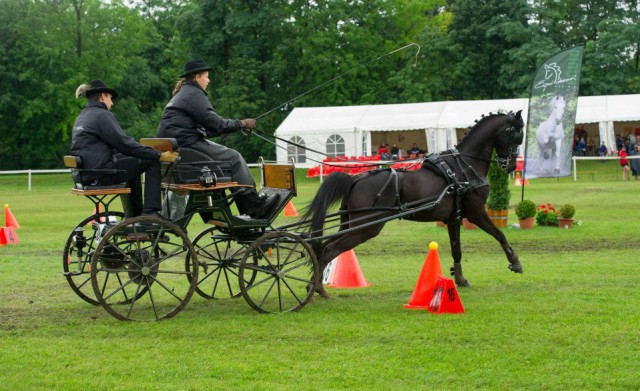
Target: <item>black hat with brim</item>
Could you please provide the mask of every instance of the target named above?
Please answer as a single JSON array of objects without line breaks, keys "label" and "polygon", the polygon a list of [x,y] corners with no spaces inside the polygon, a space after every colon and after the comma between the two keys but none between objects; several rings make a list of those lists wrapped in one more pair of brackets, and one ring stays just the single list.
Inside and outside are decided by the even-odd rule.
[{"label": "black hat with brim", "polygon": [[108,87],[105,83],[98,79],[97,79],[90,82],[90,88],[86,91],[85,96],[88,97],[98,93],[102,93],[106,92],[111,94],[113,99],[117,98],[118,94],[116,91]]},{"label": "black hat with brim", "polygon": [[205,60],[198,59],[194,60],[185,63],[183,73],[178,77],[183,78],[189,75],[205,71],[209,71],[213,69],[212,67],[208,67],[204,61]]}]

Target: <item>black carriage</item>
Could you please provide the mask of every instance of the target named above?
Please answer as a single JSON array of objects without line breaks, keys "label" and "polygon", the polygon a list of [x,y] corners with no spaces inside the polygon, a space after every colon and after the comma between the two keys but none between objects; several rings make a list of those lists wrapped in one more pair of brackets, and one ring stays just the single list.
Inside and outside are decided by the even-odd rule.
[{"label": "black carriage", "polygon": [[[247,187],[231,181],[229,163],[211,161],[208,157],[193,149],[180,148],[180,162],[163,165],[163,213],[168,219],[143,216],[129,218],[127,198],[131,190],[121,185],[100,187],[82,186],[82,174],[96,174],[82,168],[82,163],[77,157],[65,156],[65,164],[75,172],[76,183],[71,193],[90,198],[96,210],[76,226],[68,237],[63,254],[64,275],[75,293],[88,303],[103,306],[111,315],[122,320],[159,320],[174,316],[187,304],[194,292],[207,299],[225,298],[243,296],[249,305],[261,313],[276,313],[300,310],[311,299],[318,271],[316,256],[310,246],[299,234],[273,228],[272,224],[284,207],[296,194],[295,165],[260,162],[262,185],[260,192],[269,195],[275,192],[280,195],[278,204],[265,218],[257,219],[233,213],[234,199]],[[187,234],[187,228],[194,216],[211,225],[191,240]],[[172,139],[142,139],[142,143],[164,151],[174,149],[176,144]],[[115,211],[111,204],[116,198],[121,198],[125,212]],[[114,175],[114,170],[101,170],[99,175]]]}]

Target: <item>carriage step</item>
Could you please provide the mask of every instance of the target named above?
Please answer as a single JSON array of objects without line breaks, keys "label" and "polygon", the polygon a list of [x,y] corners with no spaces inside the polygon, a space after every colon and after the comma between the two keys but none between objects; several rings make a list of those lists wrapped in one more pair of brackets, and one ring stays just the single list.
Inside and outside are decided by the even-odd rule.
[{"label": "carriage step", "polygon": [[66,276],[79,276],[81,275],[86,273],[74,272],[63,272],[63,275]]}]

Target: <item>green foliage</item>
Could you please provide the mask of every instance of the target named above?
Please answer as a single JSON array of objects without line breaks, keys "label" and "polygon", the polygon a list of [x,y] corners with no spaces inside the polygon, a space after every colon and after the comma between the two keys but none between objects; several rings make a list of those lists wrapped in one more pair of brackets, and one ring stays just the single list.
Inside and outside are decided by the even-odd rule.
[{"label": "green foliage", "polygon": [[558,226],[559,224],[557,215],[552,211],[542,210],[541,210],[537,212],[536,217],[536,224],[542,226]]},{"label": "green foliage", "polygon": [[536,214],[536,205],[533,201],[529,200],[523,200],[516,205],[515,212],[519,219],[523,220],[534,217]]},{"label": "green foliage", "polygon": [[570,204],[564,204],[560,207],[559,211],[559,215],[563,218],[567,219],[571,219],[575,215],[575,211],[576,211],[574,206]]},{"label": "green foliage", "polygon": [[[0,169],[43,168],[61,167],[60,157],[68,151],[72,124],[85,103],[73,97],[76,86],[99,77],[122,94],[113,109],[123,128],[136,138],[153,135],[184,62],[194,58],[203,58],[216,69],[210,73],[209,97],[218,113],[226,118],[259,117],[258,128],[271,134],[294,107],[350,105],[525,97],[535,69],[553,52],[578,44],[586,45],[580,90],[582,95],[637,93],[640,88],[639,44],[640,20],[638,9],[627,2],[598,0],[579,7],[571,1],[477,0],[325,1],[281,0],[166,0],[140,1],[58,0],[54,1],[0,0],[0,156]],[[238,149],[248,161],[275,157],[275,148],[256,138],[248,139],[233,135],[221,140]],[[422,47],[416,58],[415,48],[380,57],[413,41]]]},{"label": "green foliage", "polygon": [[508,209],[511,195],[509,187],[509,181],[508,174],[498,167],[495,163],[491,163],[487,176],[489,184],[489,193],[487,203],[488,208],[492,210],[503,210]]}]

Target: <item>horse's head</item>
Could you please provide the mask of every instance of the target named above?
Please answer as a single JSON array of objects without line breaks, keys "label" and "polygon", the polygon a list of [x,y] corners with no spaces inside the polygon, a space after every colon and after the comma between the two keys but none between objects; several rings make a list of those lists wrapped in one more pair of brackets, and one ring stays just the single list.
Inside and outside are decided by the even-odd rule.
[{"label": "horse's head", "polygon": [[506,123],[504,128],[500,130],[495,144],[495,148],[498,158],[498,162],[497,163],[501,169],[508,173],[510,173],[514,171],[516,167],[516,161],[518,154],[518,146],[522,144],[524,135],[524,122],[521,116],[521,110],[516,113],[511,112],[506,115]]},{"label": "horse's head", "polygon": [[553,97],[550,102],[551,109],[553,118],[555,118],[556,122],[560,122],[564,113],[566,106],[566,101],[565,96],[559,95]]}]

